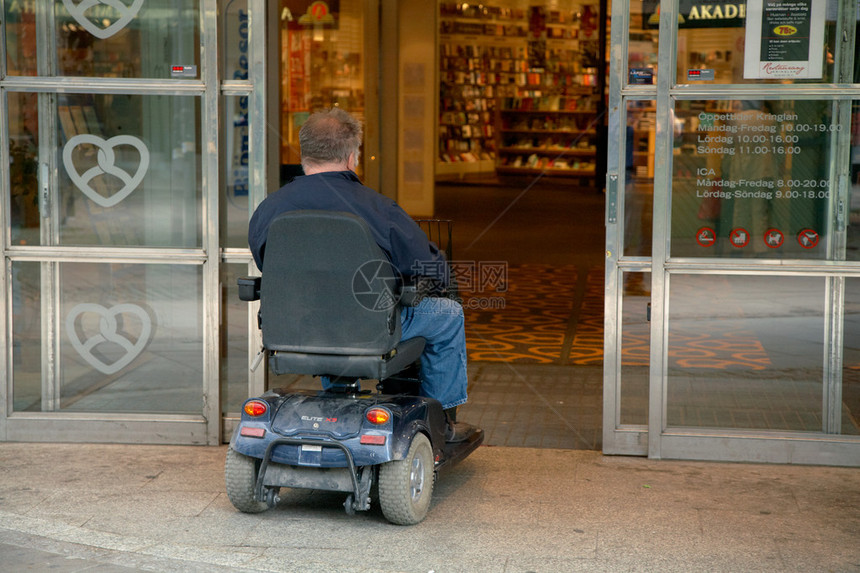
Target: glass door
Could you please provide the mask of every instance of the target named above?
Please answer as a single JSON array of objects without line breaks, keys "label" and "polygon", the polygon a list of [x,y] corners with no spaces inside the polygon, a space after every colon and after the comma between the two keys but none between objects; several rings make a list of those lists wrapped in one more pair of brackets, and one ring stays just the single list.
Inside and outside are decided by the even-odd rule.
[{"label": "glass door", "polygon": [[9,440],[67,440],[184,443],[217,443],[218,437],[217,394],[217,304],[217,228],[211,224],[213,188],[217,189],[217,138],[207,126],[217,122],[217,75],[215,53],[200,46],[216,46],[215,3],[207,0],[108,2],[11,2],[1,2],[4,18],[4,59],[0,76],[2,103],[2,162],[11,166],[3,180],[4,334],[5,409],[0,416],[2,437]]},{"label": "glass door", "polygon": [[[630,135],[631,111],[650,96],[654,98],[654,190],[651,265],[650,353],[647,425],[632,430],[623,424],[625,388],[623,343],[606,371],[615,393],[607,391],[605,424],[611,451],[673,458],[860,465],[860,430],[853,348],[855,284],[857,277],[854,150],[856,83],[856,6],[850,2],[828,3],[811,0],[799,3],[748,1],[741,11],[734,5],[706,6],[682,1],[642,7],[618,6],[629,17],[612,36],[627,44],[627,61],[613,71],[614,129]],[[627,213],[629,195],[617,188],[609,198],[609,222],[624,229],[610,227],[607,255],[630,230],[630,221],[619,222],[619,212]],[[620,280],[616,280],[607,314],[617,342],[628,332]],[[653,41],[658,32],[657,59],[653,66],[633,66],[641,34]],[[626,247],[610,272],[619,277],[629,265]],[[622,150],[618,148],[608,177],[621,179]],[[633,163],[639,139],[633,126]]]},{"label": "glass door", "polygon": [[653,4],[640,0],[632,0],[628,3],[614,3],[611,10],[611,53],[616,55],[621,47],[624,59],[610,58],[608,141],[606,195],[606,225],[604,391],[603,451],[607,453],[644,456],[647,452],[649,413],[649,384],[652,346],[651,342],[652,242],[656,172],[663,167],[656,163],[655,150],[658,133],[656,98],[657,87],[659,20],[652,17]]}]

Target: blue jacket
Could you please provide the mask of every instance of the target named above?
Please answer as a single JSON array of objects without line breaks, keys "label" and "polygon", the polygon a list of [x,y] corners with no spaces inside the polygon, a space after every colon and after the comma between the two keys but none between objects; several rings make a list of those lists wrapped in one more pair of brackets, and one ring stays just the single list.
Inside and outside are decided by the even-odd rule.
[{"label": "blue jacket", "polygon": [[272,220],[281,213],[296,210],[318,210],[350,212],[364,219],[368,224],[378,245],[387,253],[393,265],[407,278],[418,275],[437,279],[443,286],[447,285],[447,267],[444,256],[408,214],[392,200],[363,185],[353,171],[326,172],[298,177],[265,199],[256,210],[250,221],[248,240],[257,267],[262,270],[268,228]]}]

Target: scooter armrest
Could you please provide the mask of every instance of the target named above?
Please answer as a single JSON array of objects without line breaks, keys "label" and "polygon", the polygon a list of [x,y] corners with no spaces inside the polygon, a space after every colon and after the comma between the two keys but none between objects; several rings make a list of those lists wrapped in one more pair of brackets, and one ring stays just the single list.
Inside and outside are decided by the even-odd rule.
[{"label": "scooter armrest", "polygon": [[410,284],[402,285],[400,292],[400,304],[403,306],[416,306],[420,303],[422,299],[430,295],[433,287],[433,280],[425,278],[420,278]]},{"label": "scooter armrest", "polygon": [[248,302],[255,301],[260,299],[260,293],[261,277],[239,277],[237,281],[239,288],[239,299]]}]

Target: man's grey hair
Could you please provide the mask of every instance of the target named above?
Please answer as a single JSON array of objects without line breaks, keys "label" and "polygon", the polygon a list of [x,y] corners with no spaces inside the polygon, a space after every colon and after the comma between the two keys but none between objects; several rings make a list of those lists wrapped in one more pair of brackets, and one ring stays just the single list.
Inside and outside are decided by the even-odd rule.
[{"label": "man's grey hair", "polygon": [[339,108],[332,108],[326,110],[313,113],[303,125],[299,132],[299,140],[301,151],[301,162],[303,167],[320,165],[328,163],[346,163],[351,153],[356,153],[356,161],[358,161],[358,154],[362,139],[362,127],[361,122],[347,112]]}]

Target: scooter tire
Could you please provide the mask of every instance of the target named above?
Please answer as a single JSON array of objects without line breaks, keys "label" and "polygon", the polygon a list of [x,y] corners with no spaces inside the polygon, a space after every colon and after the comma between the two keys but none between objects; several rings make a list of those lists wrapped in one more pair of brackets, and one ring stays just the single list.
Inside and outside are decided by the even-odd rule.
[{"label": "scooter tire", "polygon": [[228,498],[237,510],[247,513],[260,513],[268,509],[267,503],[255,500],[255,490],[259,461],[254,458],[241,454],[230,448],[227,452],[225,464],[225,481]]},{"label": "scooter tire", "polygon": [[405,458],[385,463],[379,467],[378,489],[380,507],[387,520],[396,525],[413,525],[422,521],[427,515],[431,501],[434,484],[434,464],[432,448],[428,439],[424,434],[418,433],[414,438]]}]

